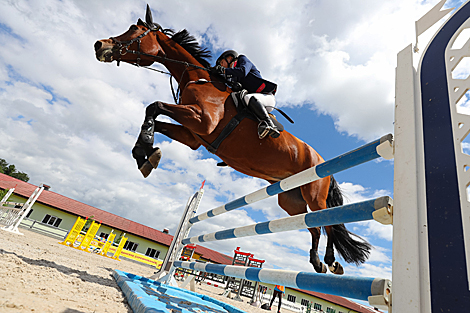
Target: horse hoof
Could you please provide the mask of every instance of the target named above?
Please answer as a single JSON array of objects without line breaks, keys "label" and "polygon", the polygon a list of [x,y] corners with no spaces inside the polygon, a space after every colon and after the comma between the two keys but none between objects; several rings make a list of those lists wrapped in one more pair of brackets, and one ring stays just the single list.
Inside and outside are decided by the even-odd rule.
[{"label": "horse hoof", "polygon": [[152,164],[148,161],[146,161],[139,170],[140,170],[145,179],[146,178],[150,175],[150,174],[153,169],[153,168]]},{"label": "horse hoof", "polygon": [[318,273],[326,273],[327,271],[327,266],[325,264],[321,263],[320,263],[319,267],[321,268],[318,268],[314,266],[315,271]]},{"label": "horse hoof", "polygon": [[155,170],[158,166],[162,155],[160,148],[157,147],[154,152],[153,152],[151,156],[148,157],[148,161]]},{"label": "horse hoof", "polygon": [[340,275],[344,274],[344,270],[341,264],[337,262],[334,262],[333,264],[329,266],[329,270],[334,274]]}]

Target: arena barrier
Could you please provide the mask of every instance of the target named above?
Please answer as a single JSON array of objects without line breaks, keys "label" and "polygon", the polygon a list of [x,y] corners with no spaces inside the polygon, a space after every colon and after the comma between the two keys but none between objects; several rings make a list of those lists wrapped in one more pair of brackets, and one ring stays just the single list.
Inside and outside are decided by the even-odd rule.
[{"label": "arena barrier", "polygon": [[14,192],[15,188],[11,188],[0,202],[0,229],[18,234],[23,235],[18,229],[18,227],[23,220],[28,214],[31,211],[32,207],[45,188],[50,188],[46,185],[42,184],[37,187],[25,203],[6,202],[13,192]]},{"label": "arena barrier", "polygon": [[[374,219],[385,224],[392,224],[392,200],[388,197],[383,197],[358,203],[346,205],[284,218],[280,219],[188,238],[186,238],[190,228],[194,223],[228,212],[241,207],[328,176],[383,156],[388,159],[393,158],[393,136],[389,134],[377,140],[330,160],[280,181],[267,187],[231,202],[194,217],[200,202],[202,187],[195,195],[191,197],[181,219],[179,229],[173,241],[174,250],[170,249],[166,257],[161,270],[151,277],[165,283],[173,283],[175,267],[191,269],[265,283],[277,284],[300,289],[321,292],[367,301],[373,306],[387,308],[390,301],[391,281],[386,279],[344,276],[340,277],[314,273],[262,269],[239,266],[230,266],[178,261],[177,258],[185,244],[228,239],[321,226],[325,226]],[[198,203],[190,208],[190,203]]]}]

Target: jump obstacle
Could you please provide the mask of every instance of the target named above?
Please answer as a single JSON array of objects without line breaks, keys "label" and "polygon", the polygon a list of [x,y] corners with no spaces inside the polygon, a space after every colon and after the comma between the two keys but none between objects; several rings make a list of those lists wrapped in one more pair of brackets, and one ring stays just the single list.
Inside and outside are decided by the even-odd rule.
[{"label": "jump obstacle", "polygon": [[[76,248],[75,243],[77,242],[82,230],[84,227],[88,218],[77,217],[76,221],[70,230],[63,242],[60,242],[60,244],[86,252],[90,252],[89,250],[92,240],[94,240],[97,232],[101,225],[101,223],[95,223],[95,221],[92,221],[85,235]],[[107,255],[110,248],[114,241],[116,234],[111,232],[111,233],[103,246],[98,253],[99,255],[107,257],[118,260],[124,246],[128,238],[123,235],[118,246],[113,255],[110,257]]]},{"label": "jump obstacle", "polygon": [[375,219],[385,224],[392,224],[392,200],[388,196],[362,202],[284,218],[268,222],[254,224],[190,238],[186,238],[190,228],[195,223],[225,213],[246,205],[303,185],[308,183],[383,156],[389,159],[393,156],[393,143],[392,136],[390,134],[368,144],[292,176],[274,184],[193,218],[197,210],[203,192],[202,188],[191,197],[180,221],[179,232],[175,233],[174,247],[169,250],[160,272],[150,278],[170,284],[176,267],[190,269],[265,283],[278,284],[290,287],[348,297],[366,301],[377,307],[388,307],[391,288],[391,282],[386,279],[326,275],[322,274],[279,270],[274,270],[237,266],[197,263],[199,262],[176,261],[184,244],[221,240],[321,226]]},{"label": "jump obstacle", "polygon": [[[381,304],[388,307],[389,312],[431,313],[444,312],[466,312],[470,306],[470,203],[466,192],[470,182],[470,157],[463,152],[462,143],[470,132],[470,116],[456,111],[462,99],[469,99],[470,79],[453,78],[452,73],[463,59],[470,56],[470,39],[461,47],[453,47],[462,31],[470,28],[470,3],[467,1],[449,17],[436,33],[422,54],[416,70],[413,65],[413,46],[409,45],[398,54],[396,73],[395,126],[393,146],[394,157],[394,207],[387,198],[380,200],[382,208],[372,210],[371,203],[355,204],[363,208],[368,207],[369,217],[384,222],[393,222],[393,269],[392,276],[395,288],[392,293],[391,282],[387,280],[263,269],[254,269],[221,265],[177,261],[168,253],[161,271],[154,276],[163,282],[169,282],[174,266],[188,268],[257,281],[284,285],[306,290],[312,290],[370,301],[374,306]],[[391,140],[381,148],[377,149],[380,144],[374,143],[322,164],[284,180],[195,217],[184,214],[173,243],[202,242],[255,235],[295,228],[286,225],[294,220],[284,219],[188,238],[186,234],[192,224],[232,210],[312,181],[371,160],[377,155],[390,156]],[[454,9],[440,10],[446,1],[442,0],[416,23],[416,38]],[[311,224],[298,216],[300,226],[324,225],[324,221]],[[195,209],[187,207],[191,214],[195,215]],[[383,147],[387,152],[379,152]],[[347,215],[355,215],[352,210]],[[323,218],[327,221],[327,212]]]}]

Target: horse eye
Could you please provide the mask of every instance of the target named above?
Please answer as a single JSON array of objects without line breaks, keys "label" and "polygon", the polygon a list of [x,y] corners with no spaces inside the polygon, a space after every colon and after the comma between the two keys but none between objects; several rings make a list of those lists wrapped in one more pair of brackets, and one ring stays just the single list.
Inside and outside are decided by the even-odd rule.
[{"label": "horse eye", "polygon": [[133,31],[137,31],[139,29],[136,25],[132,25],[132,27],[131,25],[129,30]]}]

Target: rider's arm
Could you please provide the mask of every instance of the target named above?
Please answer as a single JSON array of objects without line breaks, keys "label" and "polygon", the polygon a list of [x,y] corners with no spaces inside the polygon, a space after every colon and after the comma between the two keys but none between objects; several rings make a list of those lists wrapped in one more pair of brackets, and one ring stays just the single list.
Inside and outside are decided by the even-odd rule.
[{"label": "rider's arm", "polygon": [[242,55],[238,58],[238,59],[236,67],[232,68],[226,68],[225,71],[225,75],[228,77],[232,76],[237,78],[237,81],[247,76],[253,66],[253,64],[246,56]]}]

